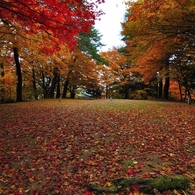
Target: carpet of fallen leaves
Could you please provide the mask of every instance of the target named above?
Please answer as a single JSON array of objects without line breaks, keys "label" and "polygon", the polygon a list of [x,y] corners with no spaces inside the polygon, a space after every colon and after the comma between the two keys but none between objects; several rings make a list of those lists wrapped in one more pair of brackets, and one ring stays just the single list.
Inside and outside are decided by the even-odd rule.
[{"label": "carpet of fallen leaves", "polygon": [[95,182],[105,186],[110,185],[109,181],[120,177],[137,176],[146,178],[155,177],[160,175],[179,174],[183,174],[192,179],[195,177],[195,105],[188,105],[184,103],[159,102],[149,101],[115,100],[111,101],[107,100],[64,100],[60,101],[54,100],[49,100],[45,101],[37,101],[0,105],[0,164],[1,168],[0,173],[0,194],[11,194],[15,195],[24,194],[30,194],[34,195],[49,194],[88,195],[93,193],[88,192],[87,188],[90,182]]}]

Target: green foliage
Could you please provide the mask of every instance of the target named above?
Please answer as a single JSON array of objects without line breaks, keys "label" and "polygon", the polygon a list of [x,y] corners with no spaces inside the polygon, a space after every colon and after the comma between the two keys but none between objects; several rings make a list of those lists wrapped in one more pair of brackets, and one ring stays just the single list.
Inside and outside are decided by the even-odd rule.
[{"label": "green foliage", "polygon": [[101,39],[102,35],[100,35],[100,34],[97,29],[96,29],[92,26],[90,31],[88,32],[90,33],[80,33],[79,36],[78,41],[78,45],[77,47],[83,52],[87,55],[91,57],[98,62],[105,62],[104,59],[101,58],[99,54],[99,48],[102,48],[100,47],[105,46],[101,43]]}]

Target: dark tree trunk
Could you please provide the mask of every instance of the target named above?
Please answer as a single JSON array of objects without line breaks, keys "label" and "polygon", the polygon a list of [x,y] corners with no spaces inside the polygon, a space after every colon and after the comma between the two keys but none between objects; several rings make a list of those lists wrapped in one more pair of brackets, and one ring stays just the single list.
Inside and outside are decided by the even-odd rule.
[{"label": "dark tree trunk", "polygon": [[188,104],[191,105],[191,95],[190,88],[188,86],[186,89],[186,94],[188,98]]},{"label": "dark tree trunk", "polygon": [[170,84],[169,71],[169,60],[170,56],[168,55],[165,60],[165,69],[167,73],[166,74],[164,88],[163,98],[167,100],[169,99],[169,88]]},{"label": "dark tree trunk", "polygon": [[45,83],[45,78],[43,70],[41,72],[42,79],[42,83],[43,95],[44,97],[42,98],[46,99],[47,97],[47,95]]},{"label": "dark tree trunk", "polygon": [[165,78],[164,91],[164,99],[168,100],[169,98],[169,90],[170,82],[170,78],[168,77]]},{"label": "dark tree trunk", "polygon": [[69,93],[71,93],[71,99],[74,99],[76,94],[75,95],[75,91],[73,90]]},{"label": "dark tree trunk", "polygon": [[125,95],[124,99],[128,99],[129,97],[129,90],[128,86],[124,86],[124,91]]},{"label": "dark tree trunk", "polygon": [[163,89],[162,91],[163,85],[163,83],[161,79],[158,84],[158,98],[161,99],[162,97],[162,93]]},{"label": "dark tree trunk", "polygon": [[68,89],[69,82],[68,78],[67,78],[64,84],[64,86],[62,98],[66,98]]},{"label": "dark tree trunk", "polygon": [[[0,103],[5,101],[5,93],[4,95],[5,91],[5,88],[4,87],[5,83],[3,79],[2,78],[0,85],[1,85],[0,90]],[[3,77],[5,76],[4,67],[3,63],[0,63],[0,69],[1,73],[0,71],[0,76]]]},{"label": "dark tree trunk", "polygon": [[16,101],[19,102],[23,101],[22,96],[22,75],[21,68],[19,60],[18,48],[14,47],[13,50],[14,48],[14,57],[16,65],[17,81],[17,85],[16,92],[17,94]]},{"label": "dark tree trunk", "polygon": [[0,67],[1,73],[0,71],[0,76],[4,77],[5,76],[4,67],[3,63],[0,63]]},{"label": "dark tree trunk", "polygon": [[60,76],[58,76],[57,81],[57,91],[56,98],[60,98],[60,92],[61,94],[60,89]]},{"label": "dark tree trunk", "polygon": [[53,74],[54,72],[54,78],[53,76],[51,87],[49,93],[49,98],[54,98],[54,92],[56,87],[58,75],[58,71],[55,67]]},{"label": "dark tree trunk", "polygon": [[35,74],[35,70],[34,66],[32,72],[33,76],[32,74],[33,80],[33,85],[34,93],[34,97],[37,101],[38,99],[37,91],[36,82]]},{"label": "dark tree trunk", "polygon": [[110,97],[110,91],[109,86],[110,85],[106,84],[106,99],[109,99]]}]

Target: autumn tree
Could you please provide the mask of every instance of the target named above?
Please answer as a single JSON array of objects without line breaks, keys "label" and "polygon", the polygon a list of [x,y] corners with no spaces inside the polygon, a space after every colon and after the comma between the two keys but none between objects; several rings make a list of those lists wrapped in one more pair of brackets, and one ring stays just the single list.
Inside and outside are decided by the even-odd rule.
[{"label": "autumn tree", "polygon": [[[28,34],[41,32],[46,32],[50,37],[50,44],[54,46],[49,48],[43,43],[42,47],[46,53],[50,53],[50,54],[59,49],[59,44],[64,43],[68,44],[71,49],[75,47],[77,40],[78,34],[81,32],[88,32],[90,26],[94,24],[94,20],[102,13],[96,10],[96,4],[104,2],[102,0],[98,0],[94,2],[85,1],[84,4],[82,0],[68,1],[57,1],[59,0],[51,1],[46,0],[40,1],[28,1],[20,0],[18,1],[1,1],[0,6],[0,14],[1,22],[12,28],[13,25],[15,30],[12,30],[12,34],[18,33],[18,29],[15,28],[15,24],[19,24],[19,27],[23,29]],[[13,48],[16,67],[18,77],[17,88],[17,101],[22,101],[22,77],[20,64],[19,57],[18,48],[14,46]]]},{"label": "autumn tree", "polygon": [[164,93],[164,97],[168,98],[169,81],[170,73],[172,69],[170,65],[174,64],[173,63],[172,59],[176,57],[181,50],[187,47],[191,47],[193,50],[194,28],[194,16],[193,1],[185,1],[180,2],[176,0],[166,1],[168,0],[164,0],[154,1],[146,0],[142,1],[133,2],[129,4],[128,14],[126,22],[123,23],[123,34],[126,38],[127,47],[130,53],[132,54],[135,66],[142,74],[145,81],[148,82],[155,76],[158,71],[161,75],[162,76],[158,78],[165,78]]},{"label": "autumn tree", "polygon": [[0,17],[2,21],[5,21],[10,24],[18,23],[25,29],[27,33],[37,33],[37,31],[45,31],[49,34],[59,38],[57,43],[69,43],[70,48],[71,47],[76,44],[77,40],[76,38],[80,32],[88,32],[90,26],[94,24],[94,20],[102,13],[96,10],[97,3],[101,3],[105,0],[98,0],[94,2],[77,0],[70,0],[62,1],[56,0],[52,1],[46,0],[40,1],[36,1],[30,0],[28,1],[22,0],[12,1],[1,1],[0,6]]},{"label": "autumn tree", "polygon": [[15,68],[13,67],[14,63],[12,56],[12,53],[4,48],[4,50],[1,50],[0,61],[1,68],[0,71],[0,101],[1,103],[8,102],[13,102],[14,100],[15,92],[16,94],[15,87],[16,79],[15,72]]},{"label": "autumn tree", "polygon": [[71,95],[71,98],[74,98],[76,94],[76,89],[79,87],[84,88],[82,89],[89,88],[94,88],[98,87],[98,73],[96,69],[96,64],[94,60],[77,49],[73,52],[71,52],[71,57],[70,57],[68,62],[67,63],[67,71],[66,76],[62,79],[64,79],[64,87],[62,97],[65,98],[67,97],[67,92],[69,91]]},{"label": "autumn tree", "polygon": [[104,70],[106,70],[105,75],[105,81],[107,90],[108,92],[108,88],[112,88],[117,85],[121,87],[120,88],[119,91],[124,94],[124,98],[126,99],[129,98],[129,91],[131,87],[131,86],[134,82],[135,78],[133,73],[131,72],[130,65],[125,55],[117,49],[115,48],[113,48],[113,49],[107,52],[102,52],[101,54],[103,58],[107,61],[107,66],[109,67]]}]

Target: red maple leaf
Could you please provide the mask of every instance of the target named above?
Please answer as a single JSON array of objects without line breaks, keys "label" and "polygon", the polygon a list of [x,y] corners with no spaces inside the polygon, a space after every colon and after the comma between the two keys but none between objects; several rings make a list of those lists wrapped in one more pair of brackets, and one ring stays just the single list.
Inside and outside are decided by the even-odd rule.
[{"label": "red maple leaf", "polygon": [[126,172],[130,175],[134,175],[135,173],[136,172],[132,169],[130,169]]}]

